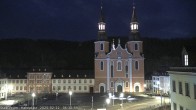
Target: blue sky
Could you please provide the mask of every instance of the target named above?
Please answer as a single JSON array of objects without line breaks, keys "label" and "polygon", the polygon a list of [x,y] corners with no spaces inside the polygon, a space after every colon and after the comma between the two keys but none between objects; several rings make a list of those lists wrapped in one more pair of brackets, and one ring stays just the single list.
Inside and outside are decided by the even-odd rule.
[{"label": "blue sky", "polygon": [[[20,38],[43,39],[52,39],[75,40],[81,41],[88,40],[92,40],[97,38],[97,25],[99,17],[100,7],[100,0],[0,0],[0,38]],[[196,1],[194,0],[135,0],[136,9],[139,23],[139,29],[142,37],[169,38],[174,38],[191,37],[196,36],[196,28],[194,28],[196,25]],[[133,0],[103,0],[103,6],[106,22],[106,31],[109,36],[128,36],[129,32],[129,25],[131,18]]]}]

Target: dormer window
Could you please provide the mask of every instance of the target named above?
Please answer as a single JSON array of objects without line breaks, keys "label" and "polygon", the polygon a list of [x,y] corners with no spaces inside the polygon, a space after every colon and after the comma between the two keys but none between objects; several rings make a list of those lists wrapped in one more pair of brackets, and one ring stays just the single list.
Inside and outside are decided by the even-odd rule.
[{"label": "dormer window", "polygon": [[188,55],[184,55],[184,60],[185,66],[188,66]]}]

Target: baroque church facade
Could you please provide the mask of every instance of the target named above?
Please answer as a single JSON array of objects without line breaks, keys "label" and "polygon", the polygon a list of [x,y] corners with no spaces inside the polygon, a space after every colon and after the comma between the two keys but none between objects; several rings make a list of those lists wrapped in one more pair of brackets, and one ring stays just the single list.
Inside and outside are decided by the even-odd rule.
[{"label": "baroque church facade", "polygon": [[124,48],[123,49],[120,42],[120,38],[118,41],[118,45],[116,46],[113,41],[111,43],[107,41],[106,26],[102,7],[101,5],[101,9],[100,18],[98,24],[98,37],[97,41],[94,42],[95,48],[94,68],[95,70],[95,82],[94,91],[95,93],[116,92],[144,92],[144,60],[143,47],[143,43],[140,39],[140,35],[138,29],[138,28],[139,22],[138,24],[135,8],[135,6],[133,6],[132,18],[131,17],[130,28],[130,32],[129,39],[126,43]]}]

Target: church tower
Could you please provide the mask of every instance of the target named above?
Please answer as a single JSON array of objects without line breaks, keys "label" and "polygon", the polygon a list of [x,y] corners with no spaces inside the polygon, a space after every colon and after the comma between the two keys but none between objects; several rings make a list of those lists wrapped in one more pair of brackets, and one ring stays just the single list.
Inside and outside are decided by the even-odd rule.
[{"label": "church tower", "polygon": [[95,77],[95,81],[96,85],[95,86],[95,90],[99,90],[99,86],[103,87],[101,91],[104,92],[106,92],[106,87],[105,82],[106,84],[105,80],[106,81],[107,74],[103,74],[107,72],[106,67],[107,63],[105,59],[106,59],[106,55],[109,51],[109,42],[107,40],[106,29],[106,25],[104,16],[103,11],[103,5],[101,0],[100,19],[99,17],[98,28],[98,36],[97,41],[94,42],[95,48],[95,58],[94,60],[95,64],[94,62]]},{"label": "church tower", "polygon": [[129,40],[126,45],[127,51],[128,49],[128,52],[132,54],[132,79],[134,86],[133,84],[133,89],[134,91],[138,91],[137,89],[139,88],[139,92],[140,91],[144,91],[144,64],[143,47],[143,43],[140,38],[139,29],[139,25],[136,14],[136,10],[135,6],[133,6],[133,10],[131,20],[130,27],[130,31]]}]

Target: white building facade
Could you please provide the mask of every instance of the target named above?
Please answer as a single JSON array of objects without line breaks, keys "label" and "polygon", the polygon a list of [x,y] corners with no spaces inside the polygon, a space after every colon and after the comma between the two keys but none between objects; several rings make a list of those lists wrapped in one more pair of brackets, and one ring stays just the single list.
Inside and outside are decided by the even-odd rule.
[{"label": "white building facade", "polygon": [[152,76],[153,92],[155,94],[168,94],[170,90],[170,78],[168,74],[166,73],[160,73],[162,74],[158,73],[160,74],[152,75]]},{"label": "white building facade", "polygon": [[176,68],[174,69],[179,69],[181,70],[169,71],[168,70],[170,77],[170,84],[171,88],[170,92],[171,96],[171,110],[195,110],[196,108],[196,68],[194,67],[188,67],[190,68],[184,67],[185,68],[181,67],[180,68]]}]

